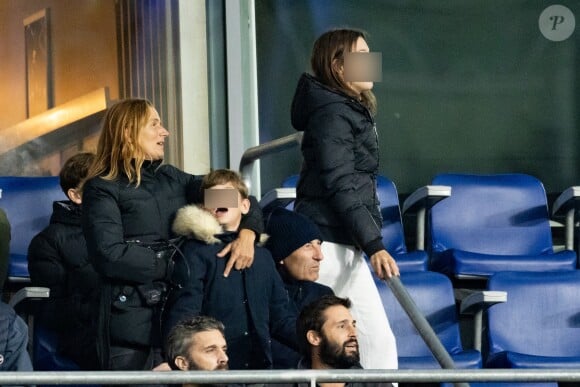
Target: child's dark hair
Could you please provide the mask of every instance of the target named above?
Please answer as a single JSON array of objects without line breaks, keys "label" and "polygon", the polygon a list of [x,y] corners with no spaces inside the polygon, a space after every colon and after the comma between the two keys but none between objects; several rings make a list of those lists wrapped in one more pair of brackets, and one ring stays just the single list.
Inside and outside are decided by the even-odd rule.
[{"label": "child's dark hair", "polygon": [[71,157],[66,161],[61,170],[59,175],[60,185],[66,196],[68,191],[70,188],[78,188],[87,176],[89,169],[95,158],[95,154],[88,152],[81,152]]}]

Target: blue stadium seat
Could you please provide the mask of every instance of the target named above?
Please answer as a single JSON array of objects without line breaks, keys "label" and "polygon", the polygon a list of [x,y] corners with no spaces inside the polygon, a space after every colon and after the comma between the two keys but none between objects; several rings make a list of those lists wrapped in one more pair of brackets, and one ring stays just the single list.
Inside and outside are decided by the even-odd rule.
[{"label": "blue stadium seat", "polygon": [[284,179],[281,185],[281,187],[286,188],[296,188],[298,183],[299,177],[298,173],[294,175],[291,175]]},{"label": "blue stadium seat", "polygon": [[496,368],[580,368],[580,270],[563,272],[502,272],[489,277],[488,290],[499,290],[507,292],[507,302],[490,307],[488,311],[488,327],[489,353],[486,359],[486,366]]},{"label": "blue stadium seat", "polygon": [[432,184],[451,186],[451,196],[435,206],[429,211],[430,263],[429,269],[460,278],[486,278],[498,271],[565,271],[575,269],[577,259],[574,251],[566,250],[554,253],[546,194],[541,182],[532,176],[521,174],[480,175],[460,174],[441,174],[434,178]]},{"label": "blue stadium seat", "polygon": [[428,253],[422,250],[417,250],[410,252],[407,250],[397,189],[394,183],[386,177],[379,175],[377,178],[377,194],[380,204],[383,221],[382,231],[383,244],[396,261],[401,272],[416,271],[424,271],[427,269],[428,257]]},{"label": "blue stadium seat", "polygon": [[36,322],[34,325],[34,337],[32,349],[34,369],[40,371],[53,371],[57,370],[66,371],[71,371],[80,370],[79,366],[71,360],[57,353],[58,343],[58,338],[55,332]]},{"label": "blue stadium seat", "polygon": [[9,281],[27,281],[29,277],[27,263],[27,252],[29,243],[34,236],[49,224],[50,217],[52,213],[53,201],[67,199],[61,189],[58,175],[49,177],[0,177],[0,205],[5,211],[11,226]]},{"label": "blue stadium seat", "polygon": [[[482,360],[480,352],[476,350],[464,350],[460,338],[460,330],[452,284],[447,277],[439,273],[424,271],[401,273],[401,281],[419,309],[423,314],[454,361],[456,368],[481,368]],[[440,368],[439,364],[405,312],[393,294],[384,281],[376,280],[376,284],[382,299],[391,327],[396,338],[400,369],[431,369]]]},{"label": "blue stadium seat", "polygon": [[[393,255],[399,266],[400,271],[423,271],[427,269],[428,255],[425,251],[419,250],[411,252],[407,251],[399,202],[398,193],[394,183],[386,177],[378,175],[377,178],[377,194],[381,207],[381,211],[383,219],[382,235],[384,244],[387,250]],[[282,188],[292,188],[297,186],[299,175],[291,175],[282,182]],[[285,207],[293,210],[293,201]]]}]

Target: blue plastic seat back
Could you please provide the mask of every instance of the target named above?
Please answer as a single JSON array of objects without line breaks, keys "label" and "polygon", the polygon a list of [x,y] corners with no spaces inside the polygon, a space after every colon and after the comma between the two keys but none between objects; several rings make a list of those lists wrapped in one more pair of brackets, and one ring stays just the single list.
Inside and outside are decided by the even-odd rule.
[{"label": "blue plastic seat back", "polygon": [[552,240],[546,194],[542,183],[534,177],[522,174],[478,175],[456,174],[441,174],[434,178],[432,184],[452,186],[451,196],[434,206],[430,212],[429,231],[432,252],[436,253],[451,249],[455,249],[483,254],[504,255],[536,255],[553,253]]},{"label": "blue plastic seat back", "polygon": [[[381,231],[383,243],[388,251],[392,254],[399,264],[400,271],[426,271],[428,258],[426,252],[420,251],[415,251],[409,254],[407,250],[397,189],[394,183],[385,176],[379,175],[377,178],[377,196],[379,200],[383,222]],[[291,175],[282,182],[282,187],[296,187],[299,179],[299,175]],[[293,210],[293,202],[285,207]]]},{"label": "blue plastic seat back", "polygon": [[9,277],[28,278],[27,255],[29,243],[33,237],[49,224],[50,217],[52,213],[53,201],[67,199],[61,189],[58,176],[50,177],[0,177],[0,205],[6,212],[11,228],[10,256]]},{"label": "blue plastic seat back", "polygon": [[[377,195],[380,203],[383,220],[383,226],[382,230],[383,242],[387,250],[393,254],[403,254],[407,252],[405,241],[397,190],[393,182],[387,178],[379,175],[377,178]],[[299,175],[291,175],[282,182],[282,187],[296,187],[299,179]]]},{"label": "blue plastic seat back", "polygon": [[[425,271],[423,272],[409,272],[401,273],[401,280],[419,309],[427,319],[444,346],[450,354],[456,354],[463,351],[452,285],[447,277],[439,273]],[[386,284],[382,281],[376,281],[377,286],[389,318],[389,322],[397,341],[398,357],[404,357],[431,356],[431,352],[399,303]]]},{"label": "blue plastic seat back", "polygon": [[57,334],[38,322],[34,326],[33,355],[33,364],[35,370],[44,371],[53,371],[57,370],[68,371],[80,370],[79,366],[76,363],[62,355],[58,354],[57,350],[58,346],[58,338]]},{"label": "blue plastic seat back", "polygon": [[580,357],[580,270],[561,272],[503,272],[493,275],[488,282],[488,289],[507,291],[507,303],[494,305],[488,311],[488,331],[490,354],[507,351],[530,355],[560,357]]},{"label": "blue plastic seat back", "polygon": [[298,183],[299,177],[298,173],[294,175],[291,175],[284,179],[281,185],[281,187],[286,188],[296,188]]},{"label": "blue plastic seat back", "polygon": [[399,201],[398,194],[395,184],[389,179],[384,176],[380,175],[377,178],[377,194],[380,204],[381,212],[383,220],[383,225],[381,230],[383,243],[388,251],[392,254],[403,254],[407,253]]},{"label": "blue plastic seat back", "polygon": [[[298,173],[295,175],[291,175],[284,179],[281,185],[282,188],[296,188],[298,183],[299,177]],[[293,210],[294,208],[295,201],[291,201],[291,202],[287,204],[285,208],[289,210]]]}]

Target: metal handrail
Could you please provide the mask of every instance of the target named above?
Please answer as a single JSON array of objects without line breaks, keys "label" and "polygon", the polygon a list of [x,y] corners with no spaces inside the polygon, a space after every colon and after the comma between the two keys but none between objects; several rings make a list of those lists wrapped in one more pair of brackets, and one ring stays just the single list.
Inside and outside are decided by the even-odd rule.
[{"label": "metal handrail", "polygon": [[[387,280],[387,283],[400,304],[407,314],[421,336],[442,368],[447,369],[451,369],[455,368],[453,360],[439,339],[426,319],[418,308],[401,282],[399,277],[393,277]],[[247,149],[244,153],[240,162],[240,170],[242,177],[250,189],[251,183],[250,178],[254,162],[264,156],[282,151],[301,143],[303,132],[284,137]],[[457,383],[455,387],[469,387],[469,385],[464,383]]]},{"label": "metal handrail", "polygon": [[25,372],[0,372],[0,385],[19,385],[96,384],[108,385],[121,384],[180,384],[191,383],[204,384],[257,383],[310,383],[314,386],[316,382],[348,382],[352,381],[369,382],[397,382],[401,383],[454,382],[468,381],[473,382],[580,382],[580,370],[576,369],[471,369],[451,370],[445,369],[435,370],[416,369],[412,370],[263,370],[241,371],[194,371],[164,372],[142,371],[69,371],[47,372],[43,371]]},{"label": "metal handrail", "polygon": [[[420,335],[442,368],[447,369],[454,369],[455,367],[453,360],[443,345],[427,320],[416,305],[412,298],[403,285],[398,275],[385,279],[385,281],[403,309],[407,314]],[[455,383],[455,387],[469,387],[468,383]]]},{"label": "metal handrail", "polygon": [[239,170],[243,180],[247,186],[250,193],[252,193],[252,186],[250,177],[251,175],[254,163],[259,159],[264,156],[280,152],[287,149],[290,149],[301,144],[303,132],[297,132],[297,133],[283,137],[249,148],[244,152],[240,161]]}]

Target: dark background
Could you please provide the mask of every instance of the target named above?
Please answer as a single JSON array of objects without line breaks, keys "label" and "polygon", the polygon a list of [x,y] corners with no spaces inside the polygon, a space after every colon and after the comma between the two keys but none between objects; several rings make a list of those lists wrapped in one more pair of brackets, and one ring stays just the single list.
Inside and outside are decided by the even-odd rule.
[{"label": "dark background", "polygon": [[[374,90],[379,103],[377,122],[381,152],[381,172],[396,183],[400,194],[405,195],[430,182],[435,174],[443,172],[496,173],[518,172],[531,174],[543,181],[548,192],[553,194],[573,185],[580,184],[578,120],[578,50],[580,39],[580,1],[561,0],[556,3],[568,7],[576,17],[576,31],[566,40],[557,43],[546,39],[539,30],[538,21],[541,12],[554,2],[506,0],[424,0],[418,1],[374,0],[256,0],[260,137],[260,143],[295,133],[290,123],[290,107],[296,83],[302,72],[309,71],[310,50],[315,39],[327,29],[344,26],[365,29],[370,35],[369,43],[371,51],[382,52],[383,81],[375,84]],[[262,162],[262,193],[277,186],[285,176],[300,172],[301,153],[296,149]]]}]

